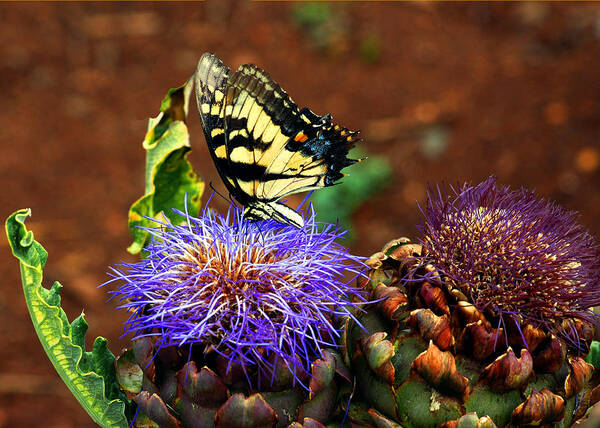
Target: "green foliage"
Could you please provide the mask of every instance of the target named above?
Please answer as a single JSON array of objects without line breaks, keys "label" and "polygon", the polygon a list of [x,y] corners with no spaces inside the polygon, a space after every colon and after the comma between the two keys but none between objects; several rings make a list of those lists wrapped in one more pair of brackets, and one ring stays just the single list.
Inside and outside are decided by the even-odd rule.
[{"label": "green foliage", "polygon": [[303,2],[296,5],[293,9],[293,18],[299,26],[312,27],[322,25],[330,19],[332,15],[331,6],[326,2]]},{"label": "green foliage", "polygon": [[185,221],[183,217],[172,212],[173,207],[183,211],[187,208],[190,215],[198,215],[204,185],[185,157],[190,150],[189,135],[185,121],[188,112],[189,100],[194,80],[190,79],[182,87],[170,89],[161,104],[159,116],[150,119],[143,146],[146,151],[146,163],[145,194],[132,205],[129,212],[129,228],[133,238],[133,242],[128,249],[131,253],[139,253],[146,244],[149,237],[147,232],[139,227],[151,226],[151,221],[144,217],[156,217],[161,212],[175,224],[179,224]]},{"label": "green foliage", "polygon": [[343,58],[348,53],[350,46],[349,41],[351,29],[350,22],[346,12],[346,8],[337,4],[333,7],[327,2],[299,2],[292,10],[292,20],[301,30],[311,47],[333,58]]},{"label": "green foliage", "polygon": [[50,289],[42,287],[43,270],[48,254],[42,246],[34,240],[33,232],[27,230],[23,221],[32,213],[28,208],[14,213],[6,220],[6,233],[14,256],[19,259],[25,300],[37,335],[48,357],[62,379],[93,420],[103,427],[127,427],[128,423],[125,414],[127,402],[128,411],[132,410],[129,401],[120,390],[115,378],[114,355],[107,349],[107,339],[100,337],[95,339],[92,351],[85,351],[85,335],[88,326],[82,314],[70,324],[65,313],[60,306],[60,291],[62,287],[57,281]]},{"label": "green foliage", "polygon": [[596,369],[600,369],[600,342],[596,341],[593,341],[590,346],[590,351],[586,359],[587,362],[593,365]]},{"label": "green foliage", "polygon": [[364,38],[360,41],[359,50],[359,55],[362,61],[368,64],[373,64],[378,62],[381,56],[381,42],[379,38],[376,34],[369,34]]},{"label": "green foliage", "polygon": [[[363,162],[353,165],[348,176],[344,178],[336,185],[318,190],[310,197],[318,215],[318,220],[323,222],[334,223],[339,220],[340,226],[352,233],[351,220],[352,215],[360,205],[371,198],[379,191],[385,188],[389,182],[391,174],[391,169],[387,161],[382,157],[374,156]],[[355,149],[351,152],[351,157],[360,157],[360,152]]]}]

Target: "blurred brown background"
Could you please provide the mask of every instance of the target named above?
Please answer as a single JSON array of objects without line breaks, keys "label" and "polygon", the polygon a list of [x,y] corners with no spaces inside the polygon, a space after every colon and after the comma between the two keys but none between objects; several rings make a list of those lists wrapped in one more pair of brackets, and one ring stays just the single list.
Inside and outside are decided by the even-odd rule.
[{"label": "blurred brown background", "polygon": [[[50,254],[44,275],[47,283],[62,281],[64,305],[70,320],[84,310],[91,325],[88,339],[101,334],[109,338],[112,350],[117,353],[127,340],[119,339],[124,313],[115,313],[104,289],[95,288],[107,279],[108,266],[134,258],[124,251],[130,240],[125,219],[129,205],[143,193],[144,155],[141,145],[148,117],[154,116],[167,89],[183,83],[193,72],[201,53],[211,51],[232,67],[251,61],[268,71],[299,104],[321,114],[331,112],[339,123],[362,132],[367,152],[385,157],[394,171],[387,189],[363,205],[353,216],[358,235],[353,250],[367,256],[391,238],[403,235],[416,237],[417,201],[423,202],[427,183],[471,180],[477,182],[494,173],[501,183],[534,188],[541,194],[581,213],[581,219],[597,237],[600,231],[600,4],[522,3],[343,3],[322,4],[228,1],[181,4],[4,4],[0,6],[0,88],[5,107],[0,117],[1,219],[20,208],[31,207],[34,212],[27,225]],[[2,334],[0,353],[0,427],[75,427],[94,426],[55,375],[36,338],[22,298],[18,266],[3,238],[0,244],[0,322]],[[194,166],[202,177],[223,189],[206,149],[194,105],[190,117]],[[225,202],[215,197],[216,206],[222,208]]]}]

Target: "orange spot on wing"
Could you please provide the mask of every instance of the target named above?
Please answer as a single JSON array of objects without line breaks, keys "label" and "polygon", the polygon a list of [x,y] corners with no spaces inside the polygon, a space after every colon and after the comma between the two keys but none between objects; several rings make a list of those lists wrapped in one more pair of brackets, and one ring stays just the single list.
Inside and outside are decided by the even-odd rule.
[{"label": "orange spot on wing", "polygon": [[300,142],[304,142],[306,141],[308,137],[304,133],[300,132],[295,136],[294,140]]}]

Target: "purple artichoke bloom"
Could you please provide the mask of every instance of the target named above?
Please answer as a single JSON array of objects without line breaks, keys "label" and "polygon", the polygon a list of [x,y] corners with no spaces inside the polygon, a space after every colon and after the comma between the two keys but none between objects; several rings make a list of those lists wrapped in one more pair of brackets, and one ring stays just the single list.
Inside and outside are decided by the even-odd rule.
[{"label": "purple artichoke bloom", "polygon": [[511,319],[519,329],[524,321],[545,328],[575,345],[579,342],[574,325],[566,320],[573,319],[596,324],[599,318],[590,308],[600,305],[600,250],[592,236],[578,223],[575,214],[536,196],[534,192],[524,189],[512,191],[507,187],[498,187],[493,177],[475,186],[466,185],[452,191],[453,195],[440,188],[429,194],[421,230],[424,235],[423,244],[430,262],[481,311],[490,315],[504,325]]},{"label": "purple artichoke bloom", "polygon": [[322,348],[336,346],[335,339],[340,333],[334,322],[336,317],[351,314],[364,300],[360,290],[344,280],[344,275],[358,276],[364,267],[361,258],[352,255],[335,241],[345,234],[332,225],[318,224],[312,211],[301,229],[268,220],[255,223],[244,220],[242,210],[234,206],[225,217],[207,208],[198,219],[180,212],[188,220],[182,226],[156,220],[157,227],[147,229],[153,238],[141,262],[122,265],[111,274],[120,285],[115,293],[124,303],[120,307],[132,312],[125,326],[126,333],[132,333],[134,337],[155,336],[157,349],[170,346],[202,345],[202,349],[214,351],[245,369],[272,364],[273,357],[281,359],[295,375],[297,369],[309,369],[311,358],[321,355]]}]

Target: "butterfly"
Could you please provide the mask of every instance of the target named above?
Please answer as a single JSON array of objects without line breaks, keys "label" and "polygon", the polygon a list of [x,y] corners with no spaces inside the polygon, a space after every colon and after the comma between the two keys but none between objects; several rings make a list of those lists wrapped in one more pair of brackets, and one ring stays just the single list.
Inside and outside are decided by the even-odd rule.
[{"label": "butterfly", "polygon": [[286,92],[261,69],[251,64],[242,65],[233,73],[214,55],[206,52],[199,61],[195,75],[196,99],[207,144],[217,169],[230,194],[244,207],[244,217],[253,220],[274,219],[279,222],[301,228],[305,222],[299,212],[278,201],[283,197],[296,193],[330,186],[345,175],[340,170],[361,160],[347,158],[349,151],[359,139],[358,134],[333,123],[331,114],[319,116],[307,108],[299,109]]}]

